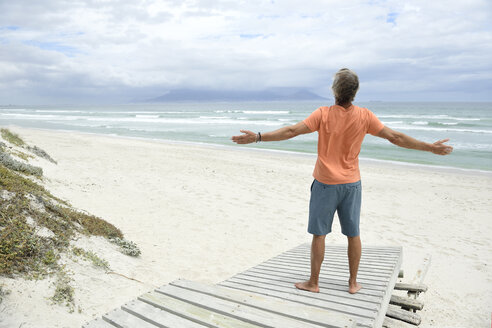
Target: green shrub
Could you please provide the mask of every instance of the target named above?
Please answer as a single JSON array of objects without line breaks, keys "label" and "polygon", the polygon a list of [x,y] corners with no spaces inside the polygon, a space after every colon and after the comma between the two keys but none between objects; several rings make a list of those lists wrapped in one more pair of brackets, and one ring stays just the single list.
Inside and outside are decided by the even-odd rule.
[{"label": "green shrub", "polygon": [[50,266],[55,266],[59,258],[60,258],[58,254],[56,254],[55,250],[51,249],[49,249],[45,254],[43,260],[42,260],[45,265]]},{"label": "green shrub", "polygon": [[134,242],[126,240],[121,238],[115,237],[116,238],[111,238],[110,241],[120,246],[120,251],[124,254],[135,257],[140,255],[141,253],[140,249],[138,247]]},{"label": "green shrub", "polygon": [[102,237],[111,238],[118,237],[122,238],[123,236],[122,232],[117,228],[113,225],[104,220],[95,216],[86,214],[68,207],[62,206],[57,205],[50,202],[49,203],[45,203],[45,207],[54,214],[59,216],[72,223],[76,222],[85,229],[81,232],[91,235],[104,236]]},{"label": "green shrub", "polygon": [[11,155],[7,153],[2,151],[0,153],[0,163],[4,165],[6,167],[10,169],[15,171],[20,172],[39,177],[41,177],[43,173],[42,168],[38,167],[16,160],[10,156]]},{"label": "green shrub", "polygon": [[24,195],[28,194],[41,195],[43,194],[51,198],[54,198],[45,188],[38,184],[28,179],[17,174],[0,163],[0,188],[11,192],[20,193]]},{"label": "green shrub", "polygon": [[75,307],[74,300],[74,292],[75,294],[74,288],[70,285],[71,279],[69,278],[64,270],[60,270],[57,276],[57,280],[55,284],[55,290],[54,294],[51,298],[53,304],[64,304],[69,308],[70,312],[73,312]]},{"label": "green shrub", "polygon": [[34,259],[39,251],[39,238],[34,234],[34,230],[21,218],[13,218],[0,232],[0,274],[6,274],[10,275],[16,272],[23,272],[27,271],[31,263],[32,259]]},{"label": "green shrub", "polygon": [[42,158],[46,159],[51,162],[55,164],[57,164],[57,162],[48,154],[42,149],[36,146],[31,146],[27,145],[25,148],[36,155]]}]

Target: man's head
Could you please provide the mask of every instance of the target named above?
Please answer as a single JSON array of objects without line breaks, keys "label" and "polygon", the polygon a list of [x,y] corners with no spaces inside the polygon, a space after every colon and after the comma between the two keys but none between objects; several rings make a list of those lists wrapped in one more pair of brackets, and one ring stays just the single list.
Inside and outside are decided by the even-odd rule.
[{"label": "man's head", "polygon": [[335,97],[336,103],[342,105],[347,104],[353,101],[357,92],[359,87],[359,83],[358,76],[352,71],[346,68],[341,68],[335,75],[332,87],[333,92]]}]

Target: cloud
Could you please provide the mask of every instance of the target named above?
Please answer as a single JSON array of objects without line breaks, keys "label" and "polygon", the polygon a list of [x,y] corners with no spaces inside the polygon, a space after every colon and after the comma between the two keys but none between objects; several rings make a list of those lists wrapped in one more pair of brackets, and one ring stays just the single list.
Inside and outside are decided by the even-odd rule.
[{"label": "cloud", "polygon": [[0,87],[0,103],[21,102],[60,102],[101,101],[122,102],[132,99],[158,96],[167,90],[177,88],[257,89],[281,86],[306,87],[328,96],[332,73],[342,67],[350,67],[360,74],[362,88],[359,99],[424,100],[492,100],[489,90],[492,89],[492,14],[492,5],[486,0],[436,2],[415,0],[409,5],[404,1],[339,1],[311,0],[309,7],[300,1],[286,0],[282,2],[207,0],[167,1],[93,1],[75,2],[62,0],[45,2],[20,1],[0,1]]}]

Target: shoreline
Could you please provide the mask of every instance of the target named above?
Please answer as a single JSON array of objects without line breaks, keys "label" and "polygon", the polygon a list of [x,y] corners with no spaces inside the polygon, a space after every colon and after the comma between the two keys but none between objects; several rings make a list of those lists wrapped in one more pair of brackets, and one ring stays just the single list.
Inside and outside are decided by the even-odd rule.
[{"label": "shoreline", "polygon": [[[222,149],[234,151],[240,151],[266,153],[295,156],[298,157],[312,158],[316,159],[317,155],[316,153],[299,152],[286,150],[270,149],[249,147],[246,145],[230,145],[193,141],[188,141],[167,139],[149,138],[134,136],[126,136],[114,134],[109,134],[89,132],[73,130],[36,128],[26,127],[10,124],[4,128],[14,128],[38,131],[51,132],[57,132],[67,134],[73,133],[77,134],[124,139],[146,141],[166,144],[185,145],[216,149]],[[364,157],[359,157],[359,162],[373,164],[375,163],[386,166],[396,166],[414,168],[420,168],[425,170],[442,172],[443,170],[452,173],[460,174],[481,175],[492,177],[492,167],[490,171],[485,170],[447,166],[424,164],[392,160],[386,160]]]}]

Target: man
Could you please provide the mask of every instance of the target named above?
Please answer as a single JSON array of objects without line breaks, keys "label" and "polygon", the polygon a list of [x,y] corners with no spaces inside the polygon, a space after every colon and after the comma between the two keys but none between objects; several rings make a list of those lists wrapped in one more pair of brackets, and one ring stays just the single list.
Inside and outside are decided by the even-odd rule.
[{"label": "man", "polygon": [[318,156],[313,175],[314,179],[311,189],[308,230],[313,236],[311,248],[311,275],[308,281],[295,283],[296,288],[313,292],[319,292],[319,275],[324,256],[326,235],[330,232],[335,210],[338,214],[343,234],[348,237],[348,254],[350,277],[348,283],[349,287],[348,291],[353,294],[360,290],[362,286],[356,281],[361,254],[361,245],[359,228],[361,197],[361,188],[358,158],[364,136],[368,133],[388,140],[395,145],[406,148],[427,151],[440,155],[451,154],[453,147],[443,144],[450,139],[440,140],[432,144],[420,141],[384,126],[372,112],[365,108],[361,108],[352,104],[359,87],[358,77],[353,71],[343,68],[336,73],[332,87],[335,99],[335,105],[328,107],[320,107],[304,120],[296,124],[265,133],[256,133],[241,129],[242,135],[231,137],[234,142],[241,144],[263,141],[277,141],[289,139],[299,135],[318,131]]}]

